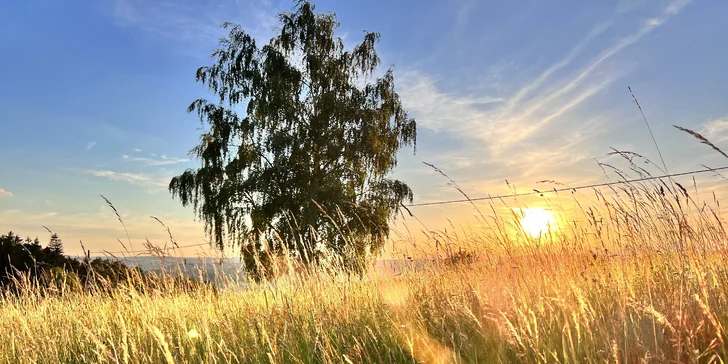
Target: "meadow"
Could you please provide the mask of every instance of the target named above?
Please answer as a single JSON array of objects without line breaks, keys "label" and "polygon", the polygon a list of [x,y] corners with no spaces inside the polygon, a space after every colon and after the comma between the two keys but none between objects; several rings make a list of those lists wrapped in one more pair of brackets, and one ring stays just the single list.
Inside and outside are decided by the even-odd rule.
[{"label": "meadow", "polygon": [[[47,363],[66,362],[165,363],[363,363],[620,362],[721,362],[726,355],[725,328],[728,323],[728,278],[726,238],[717,200],[704,201],[673,179],[654,179],[580,192],[562,193],[561,200],[545,195],[543,202],[552,211],[566,210],[564,198],[579,206],[582,223],[566,224],[535,236],[518,232],[519,208],[512,209],[512,216],[496,216],[496,205],[509,206],[505,201],[492,201],[490,215],[481,205],[476,209],[487,229],[474,230],[452,228],[442,232],[424,231],[428,239],[420,244],[420,256],[414,250],[393,269],[375,271],[363,277],[346,275],[333,264],[313,270],[296,269],[292,260],[283,260],[274,280],[261,285],[241,276],[225,276],[246,289],[219,289],[172,284],[172,279],[142,289],[129,283],[110,291],[91,286],[88,291],[52,291],[26,281],[19,295],[5,294],[0,300],[0,363]],[[632,162],[633,172],[647,173]]]}]

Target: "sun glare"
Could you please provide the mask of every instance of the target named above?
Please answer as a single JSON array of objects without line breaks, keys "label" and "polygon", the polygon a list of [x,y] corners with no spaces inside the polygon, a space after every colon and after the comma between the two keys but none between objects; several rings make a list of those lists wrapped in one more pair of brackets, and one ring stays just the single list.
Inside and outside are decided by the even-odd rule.
[{"label": "sun glare", "polygon": [[552,211],[541,209],[543,208],[523,208],[521,212],[520,224],[524,232],[533,237],[537,238],[546,234],[549,230],[553,230],[557,228],[557,220]]}]

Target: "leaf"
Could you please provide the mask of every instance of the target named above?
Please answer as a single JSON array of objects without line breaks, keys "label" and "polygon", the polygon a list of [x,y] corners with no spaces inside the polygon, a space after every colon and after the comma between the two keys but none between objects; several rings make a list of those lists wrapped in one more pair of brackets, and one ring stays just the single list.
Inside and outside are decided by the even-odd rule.
[{"label": "leaf", "polygon": [[381,36],[377,33],[366,33],[361,43],[350,50],[345,50],[343,40],[334,33],[340,24],[333,13],[315,13],[315,5],[301,0],[293,13],[281,13],[279,33],[261,47],[240,26],[228,23],[222,26],[230,32],[212,53],[212,64],[198,68],[195,78],[216,95],[218,100],[198,99],[189,105],[188,112],[196,113],[207,129],[189,154],[200,161],[200,168],[188,170],[170,180],[169,191],[185,206],[192,206],[216,246],[221,249],[230,244],[241,249],[248,269],[260,277],[269,272],[270,256],[294,251],[299,257],[315,257],[328,254],[355,270],[363,269],[363,259],[380,250],[389,233],[388,222],[394,218],[403,202],[412,200],[412,191],[405,183],[386,178],[397,164],[397,154],[402,147],[416,147],[416,121],[408,116],[395,89],[393,72],[390,68],[379,78],[372,77],[380,63],[375,47]]}]

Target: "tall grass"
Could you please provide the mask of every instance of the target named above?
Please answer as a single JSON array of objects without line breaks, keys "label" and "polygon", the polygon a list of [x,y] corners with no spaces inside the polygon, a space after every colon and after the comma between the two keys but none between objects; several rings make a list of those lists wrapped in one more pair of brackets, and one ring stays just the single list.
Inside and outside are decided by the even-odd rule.
[{"label": "tall grass", "polygon": [[[193,284],[176,278],[171,270],[152,280],[133,271],[118,286],[110,287],[101,279],[86,287],[73,289],[51,289],[29,279],[16,281],[17,291],[0,294],[0,363],[110,362],[115,363],[362,363],[621,362],[721,362],[728,357],[725,328],[728,323],[728,241],[717,198],[700,199],[694,179],[691,189],[671,178],[628,182],[629,176],[650,176],[645,164],[666,171],[639,154],[615,150],[612,154],[623,157],[630,169],[626,172],[607,164],[600,164],[606,175],[615,175],[626,183],[586,192],[547,194],[534,203],[559,214],[560,225],[536,237],[529,236],[520,225],[520,211],[528,207],[516,198],[478,205],[442,171],[431,165],[462,193],[477,212],[479,229],[423,230],[424,240],[405,252],[393,269],[378,269],[363,277],[347,275],[333,260],[316,269],[302,269],[294,258],[283,259],[274,266],[274,280],[260,284],[241,275],[215,277],[220,286]],[[167,230],[173,248],[142,244],[160,258],[178,246],[166,224],[155,218]],[[695,131],[679,128],[724,155],[716,146]],[[123,225],[122,219],[111,202],[104,199]]]},{"label": "tall grass", "polygon": [[[393,272],[373,273],[362,278],[347,276],[333,266],[313,271],[296,270],[292,262],[282,264],[276,280],[261,285],[239,276],[232,286],[249,288],[220,290],[205,286],[191,287],[174,283],[172,278],[153,281],[131,279],[114,290],[67,291],[50,294],[27,281],[21,294],[0,297],[0,363],[63,362],[180,363],[192,362],[247,363],[274,362],[278,363],[371,362],[393,363],[496,362],[708,362],[726,358],[725,327],[728,323],[728,252],[717,200],[702,201],[681,185],[659,181],[628,183],[612,189],[545,198],[539,203],[581,222],[567,223],[534,239],[519,231],[517,211],[508,217],[494,212],[507,203],[498,201],[489,206],[493,214],[479,213],[487,229],[429,232],[421,256],[410,250],[411,262],[404,261]],[[633,173],[648,173],[632,163]]]}]

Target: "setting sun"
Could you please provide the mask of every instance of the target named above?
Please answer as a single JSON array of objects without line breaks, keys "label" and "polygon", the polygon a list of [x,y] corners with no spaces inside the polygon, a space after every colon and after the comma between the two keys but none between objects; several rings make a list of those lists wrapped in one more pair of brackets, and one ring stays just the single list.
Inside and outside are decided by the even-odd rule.
[{"label": "setting sun", "polygon": [[520,210],[521,212],[520,224],[524,232],[531,236],[536,238],[545,234],[550,230],[557,228],[557,221],[552,211],[541,209],[543,208],[525,208]]},{"label": "setting sun", "polygon": [[266,0],[0,0],[0,54],[0,69],[5,69],[0,89],[0,334],[0,364],[121,362],[131,364],[216,362],[223,363],[529,363],[728,362],[728,87],[728,0],[550,1],[421,0],[414,7],[404,1]]}]

